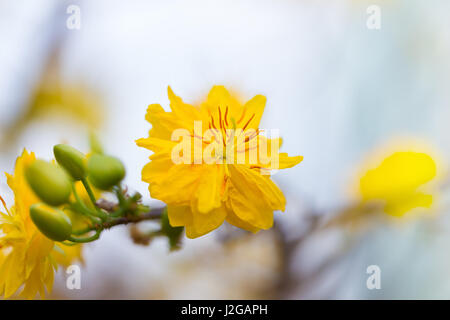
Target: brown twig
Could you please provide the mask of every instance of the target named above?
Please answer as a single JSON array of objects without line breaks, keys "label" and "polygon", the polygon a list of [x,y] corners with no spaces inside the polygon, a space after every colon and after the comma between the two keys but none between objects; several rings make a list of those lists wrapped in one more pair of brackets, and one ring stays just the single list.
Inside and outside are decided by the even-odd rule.
[{"label": "brown twig", "polygon": [[100,228],[104,229],[108,229],[118,225],[126,225],[132,223],[138,223],[143,221],[152,220],[156,220],[161,218],[164,208],[156,208],[146,213],[134,216],[128,216],[122,217],[109,221],[96,225]]},{"label": "brown twig", "polygon": [[[140,222],[145,221],[157,220],[161,218],[164,210],[163,206],[158,208],[154,208],[147,212],[141,214],[135,215],[127,215],[111,219],[100,223],[96,223],[84,229],[77,232],[78,235],[85,234],[94,231],[99,231],[109,229],[115,226],[120,225],[135,224]],[[113,205],[106,200],[102,200],[97,202],[98,207],[107,211],[109,211],[104,208],[109,208]]]},{"label": "brown twig", "polygon": [[288,239],[284,230],[279,222],[274,224],[274,230],[280,244],[281,259],[281,268],[280,277],[276,285],[274,299],[284,299],[294,288],[298,286],[299,282],[298,277],[291,271],[292,264],[296,250],[318,229],[320,225],[321,217],[314,212],[311,212],[308,217],[309,223],[307,230],[294,239]]}]

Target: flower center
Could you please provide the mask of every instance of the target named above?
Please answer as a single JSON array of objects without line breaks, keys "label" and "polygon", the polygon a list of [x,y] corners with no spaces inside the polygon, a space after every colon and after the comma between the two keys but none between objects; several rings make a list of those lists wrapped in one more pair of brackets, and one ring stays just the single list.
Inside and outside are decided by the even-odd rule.
[{"label": "flower center", "polygon": [[255,113],[247,114],[247,110],[245,108],[237,121],[232,117],[229,116],[229,107],[227,106],[224,108],[219,105],[216,110],[217,117],[215,118],[213,114],[210,114],[209,128],[213,134],[214,140],[210,143],[220,143],[223,147],[216,150],[216,157],[221,160],[226,160],[228,152],[244,153],[257,148],[257,141],[252,141],[257,138],[260,132],[260,129],[248,129],[249,125],[256,115]]}]

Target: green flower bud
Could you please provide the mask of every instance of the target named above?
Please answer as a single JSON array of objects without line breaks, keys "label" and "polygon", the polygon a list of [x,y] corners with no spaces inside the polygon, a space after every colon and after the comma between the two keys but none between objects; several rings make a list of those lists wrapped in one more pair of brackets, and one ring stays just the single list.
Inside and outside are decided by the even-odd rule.
[{"label": "green flower bud", "polygon": [[67,202],[71,194],[71,180],[66,171],[54,164],[41,160],[36,160],[26,169],[25,174],[27,181],[31,188],[40,199],[46,203],[53,206],[58,206]]},{"label": "green flower bud", "polygon": [[80,180],[84,179],[87,175],[86,163],[86,159],[85,155],[76,149],[68,145],[60,144],[54,146],[54,154],[57,161],[59,165],[63,167],[75,180]]},{"label": "green flower bud", "polygon": [[170,224],[168,216],[168,211],[166,206],[162,214],[161,221],[161,232],[168,237],[170,248],[171,250],[175,250],[178,249],[182,234],[183,234],[184,227],[172,227]]},{"label": "green flower bud", "polygon": [[121,161],[118,159],[110,156],[98,154],[94,154],[89,158],[88,163],[88,176],[91,183],[97,188],[103,190],[109,190],[114,186],[118,184],[124,179],[125,175],[125,169]]},{"label": "green flower bud", "polygon": [[62,241],[67,240],[71,236],[72,230],[72,226],[71,221],[65,213],[61,210],[49,207],[43,204],[35,204],[30,207],[30,216],[32,220],[38,229],[48,238],[55,241]]}]

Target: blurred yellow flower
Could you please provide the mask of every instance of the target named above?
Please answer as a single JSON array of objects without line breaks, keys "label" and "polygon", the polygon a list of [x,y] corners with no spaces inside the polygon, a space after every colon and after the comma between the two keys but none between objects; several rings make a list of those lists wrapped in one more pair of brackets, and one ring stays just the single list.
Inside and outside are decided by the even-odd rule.
[{"label": "blurred yellow flower", "polygon": [[425,153],[408,151],[396,152],[386,158],[375,168],[368,170],[360,180],[359,190],[363,201],[366,202],[374,201],[383,203],[384,211],[390,215],[401,216],[413,209],[419,207],[430,208],[433,201],[433,196],[420,190],[422,186],[434,179],[437,173],[436,163],[432,157]]},{"label": "blurred yellow flower", "polygon": [[90,129],[96,129],[101,126],[106,115],[100,96],[95,92],[81,82],[63,82],[55,73],[55,69],[45,71],[36,88],[32,93],[28,104],[25,109],[8,127],[3,129],[2,135],[0,141],[0,148],[10,146],[26,128],[31,123],[36,120],[56,117],[66,119],[72,122],[87,126]]},{"label": "blurred yellow flower", "polygon": [[4,258],[0,263],[0,295],[10,299],[23,285],[20,296],[27,299],[34,299],[38,293],[43,299],[46,291],[51,293],[54,277],[54,272],[57,268],[58,263],[65,265],[69,264],[73,259],[80,257],[80,248],[59,246],[44,236],[34,225],[29,215],[29,209],[31,205],[39,201],[26,182],[24,175],[25,168],[35,161],[35,155],[26,151],[17,159],[14,175],[7,174],[7,183],[14,193],[15,205],[8,210],[3,200],[2,201],[6,212],[0,212],[0,250]]},{"label": "blurred yellow flower", "polygon": [[[141,178],[149,184],[149,189],[152,197],[167,203],[170,223],[174,227],[185,226],[187,238],[195,238],[201,236],[217,228],[225,221],[240,228],[254,232],[273,227],[273,210],[284,210],[286,201],[282,192],[270,178],[270,169],[282,169],[292,167],[302,162],[303,156],[290,157],[285,153],[279,153],[280,139],[268,139],[260,134],[259,125],[265,106],[266,98],[259,94],[243,105],[222,86],[214,86],[210,92],[206,101],[197,107],[185,103],[168,88],[168,94],[172,112],[166,112],[158,103],[149,106],[146,118],[152,125],[148,138],[137,140],[137,144],[154,152],[150,158],[151,162],[144,167]],[[172,140],[173,133],[182,127],[189,132],[191,141],[194,147],[199,140],[202,154],[209,148],[216,150],[212,158],[219,161],[210,164],[204,159],[190,159],[188,163],[174,164],[172,153],[178,142]],[[238,142],[231,158],[239,154],[261,146],[265,141],[271,151],[272,159],[277,159],[278,164],[264,161],[259,157],[252,163],[247,157],[243,163],[229,163],[229,154],[224,154],[223,150],[229,143],[233,144],[241,136],[228,131],[239,132],[252,129],[253,134]],[[210,141],[203,140],[208,130],[213,133]],[[196,130],[195,121],[203,124],[201,131]],[[271,145],[278,146],[274,151]]]},{"label": "blurred yellow flower", "polygon": [[68,84],[55,81],[45,81],[38,86],[34,94],[25,117],[27,119],[31,119],[50,114],[60,114],[69,116],[71,120],[77,120],[93,128],[98,127],[102,122],[103,118],[102,105],[98,97],[93,94],[88,88],[81,84]]}]

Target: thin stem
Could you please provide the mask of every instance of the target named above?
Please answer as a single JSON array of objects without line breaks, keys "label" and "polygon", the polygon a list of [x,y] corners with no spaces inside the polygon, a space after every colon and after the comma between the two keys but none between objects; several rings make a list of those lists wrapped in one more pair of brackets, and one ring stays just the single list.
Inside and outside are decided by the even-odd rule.
[{"label": "thin stem", "polygon": [[85,234],[95,230],[97,230],[94,226],[90,226],[83,229],[77,230],[72,231],[72,235],[79,236],[85,235]]},{"label": "thin stem", "polygon": [[74,212],[79,213],[85,217],[88,218],[91,223],[100,223],[103,221],[98,217],[93,215],[92,211],[91,211],[84,207],[79,203],[77,202],[73,202],[75,203],[70,203],[68,207],[71,210]]},{"label": "thin stem", "polygon": [[117,197],[120,205],[121,205],[126,201],[124,197],[123,191],[120,185],[116,187],[115,186],[114,190]]},{"label": "thin stem", "polygon": [[95,208],[96,206],[96,199],[94,194],[86,178],[84,178],[81,180],[86,190],[91,201]]},{"label": "thin stem", "polygon": [[92,242],[99,239],[101,234],[102,230],[97,230],[95,234],[93,236],[84,238],[75,238],[71,236],[68,240],[73,242],[76,243],[85,243]]},{"label": "thin stem", "polygon": [[76,190],[75,184],[72,184],[73,193],[75,197],[76,201],[76,203],[71,206],[75,205],[78,210],[74,210],[81,213],[90,219],[92,222],[96,223],[100,222],[96,219],[100,219],[97,217],[96,213],[91,211],[80,198]]},{"label": "thin stem", "polygon": [[96,203],[96,199],[94,194],[86,178],[84,178],[81,180],[95,209],[95,215],[103,220],[105,220],[107,219],[107,215],[98,208]]},{"label": "thin stem", "polygon": [[61,245],[68,246],[74,246],[78,244],[76,243],[75,243],[67,241],[64,241],[59,243],[63,244]]},{"label": "thin stem", "polygon": [[95,225],[88,227],[84,229],[73,232],[74,235],[82,235],[92,231],[101,231],[105,229],[109,229],[115,226],[120,225],[126,225],[132,223],[138,223],[143,221],[147,221],[156,220],[160,219],[165,208],[157,208],[140,215],[135,215],[119,217],[105,222],[95,224]]}]

